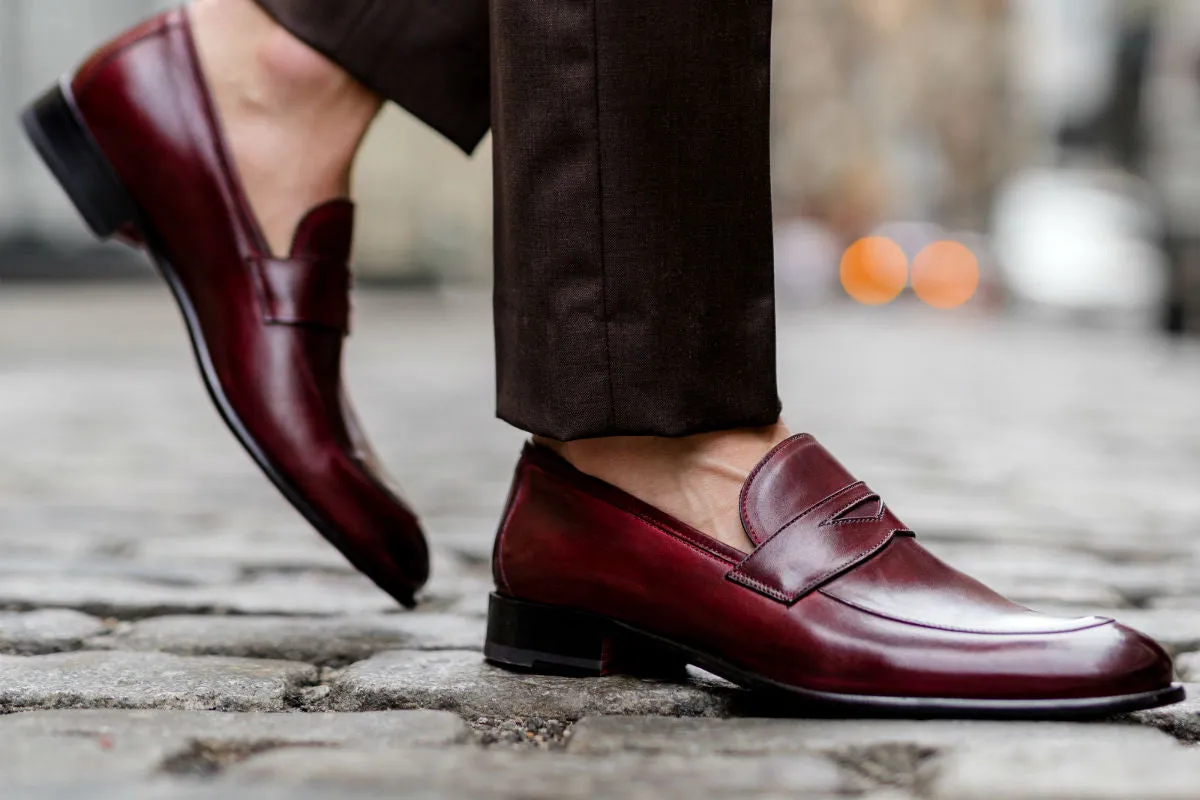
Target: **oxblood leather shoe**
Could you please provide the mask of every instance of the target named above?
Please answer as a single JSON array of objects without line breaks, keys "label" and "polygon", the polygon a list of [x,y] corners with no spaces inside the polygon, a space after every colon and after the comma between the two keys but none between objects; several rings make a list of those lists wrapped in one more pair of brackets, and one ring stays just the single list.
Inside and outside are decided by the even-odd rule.
[{"label": "oxblood leather shoe", "polygon": [[1156,642],[1104,618],[1062,619],[1036,613],[1009,601],[930,555],[872,491],[856,480],[810,436],[801,435],[782,443],[753,471],[742,492],[742,519],[755,548],[749,556],[673,519],[615,487],[581,473],[547,449],[531,444],[523,454],[495,548],[494,569],[498,590],[491,601],[485,657],[497,665],[539,672],[585,675],[622,671],[624,663],[693,663],[745,687],[782,691],[821,705],[878,714],[1045,718],[1086,718],[1168,704],[1184,698],[1183,688],[1172,685],[1172,662]]},{"label": "oxblood leather shoe", "polygon": [[411,606],[428,573],[428,551],[415,515],[387,486],[342,391],[341,354],[349,317],[349,257],[355,208],[348,200],[333,201],[313,209],[299,225],[289,257],[273,258],[234,171],[198,60],[186,12],[175,11],[148,21],[99,50],[77,72],[27,110],[22,120],[31,141],[94,232],[103,239],[115,235],[145,246],[178,301],[208,390],[231,430],[286,498],[359,569],[403,604]]}]

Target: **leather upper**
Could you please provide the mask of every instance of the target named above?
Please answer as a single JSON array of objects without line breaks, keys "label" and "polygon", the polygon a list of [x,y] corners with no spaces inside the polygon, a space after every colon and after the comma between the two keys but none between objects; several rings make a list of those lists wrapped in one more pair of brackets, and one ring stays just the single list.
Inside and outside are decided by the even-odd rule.
[{"label": "leather upper", "polygon": [[548,450],[530,445],[521,459],[493,559],[501,594],[598,613],[700,651],[780,683],[842,694],[1005,699],[1043,699],[1111,696],[1157,690],[1170,684],[1173,665],[1161,648],[1143,635],[1103,618],[1064,619],[1041,614],[1011,602],[927,552],[876,493],[857,480],[809,435],[790,438],[767,456],[747,481],[742,494],[743,524],[756,549],[749,555],[716,541],[610,485],[580,473]]},{"label": "leather upper", "polygon": [[272,254],[250,208],[226,145],[198,60],[186,13],[182,9],[154,18],[103,47],[78,70],[71,84],[73,100],[84,122],[143,213],[143,236],[178,293],[195,333],[199,357],[250,440],[245,442],[304,505],[319,528],[357,567],[406,604],[428,576],[428,551],[416,516],[387,486],[388,480],[376,464],[345,394],[342,378],[342,349],[350,318],[349,265],[355,207],[347,200],[335,200],[312,209],[298,226],[290,253]]},{"label": "leather upper", "polygon": [[318,326],[339,334],[349,333],[351,275],[348,264],[353,233],[354,206],[349,200],[332,200],[311,210],[298,226],[288,258],[254,255],[247,259],[258,291],[264,321],[275,324]]}]

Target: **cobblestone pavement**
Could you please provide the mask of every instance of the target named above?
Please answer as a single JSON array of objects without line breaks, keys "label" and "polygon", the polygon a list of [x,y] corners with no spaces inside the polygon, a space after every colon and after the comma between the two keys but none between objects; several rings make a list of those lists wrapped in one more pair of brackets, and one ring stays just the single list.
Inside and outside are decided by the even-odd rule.
[{"label": "cobblestone pavement", "polygon": [[[152,288],[35,290],[4,287],[0,293],[0,792],[3,798],[256,798],[452,797],[593,798],[598,797],[1193,798],[1200,773],[1200,704],[1188,704],[1094,725],[766,718],[747,694],[698,672],[687,685],[620,678],[578,681],[512,675],[483,666],[480,655],[491,535],[522,437],[491,418],[491,345],[485,297],[372,295],[361,299],[351,351],[351,383],[373,437],[428,524],[436,552],[435,576],[417,613],[406,613],[352,572],[273,492],[218,422],[193,372],[180,326],[163,292]],[[948,315],[907,308],[877,310],[786,311],[781,322],[784,394],[793,427],[814,431],[944,557],[1032,606],[1112,615],[1160,637],[1177,655],[1184,681],[1200,677],[1200,349],[1132,334]]]}]

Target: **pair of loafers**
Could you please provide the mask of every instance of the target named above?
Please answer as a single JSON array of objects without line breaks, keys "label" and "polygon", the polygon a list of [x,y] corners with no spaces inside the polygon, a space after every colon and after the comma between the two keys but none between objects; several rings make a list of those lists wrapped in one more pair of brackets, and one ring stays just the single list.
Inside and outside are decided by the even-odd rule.
[{"label": "pair of loafers", "polygon": [[[932,556],[879,498],[807,435],[788,440],[764,459],[745,484],[740,512],[755,549],[749,556],[689,527],[531,444],[522,456],[498,536],[485,657],[511,669],[594,676],[648,666],[670,670],[694,663],[744,686],[786,693],[813,703],[871,713],[1084,719],[1182,700],[1169,657],[1152,641],[1108,618],[1057,619],[1017,606]],[[322,204],[302,219],[287,257],[271,254],[239,183],[198,60],[186,12],[176,11],[151,19],[98,50],[77,72],[30,107],[22,120],[32,142],[97,236],[122,238],[148,251],[179,303],[206,387],[233,433],[279,490],[351,563],[407,607],[428,577],[428,549],[417,518],[393,490],[370,449],[343,390],[341,360],[350,317],[350,251],[355,208],[347,199]]]}]

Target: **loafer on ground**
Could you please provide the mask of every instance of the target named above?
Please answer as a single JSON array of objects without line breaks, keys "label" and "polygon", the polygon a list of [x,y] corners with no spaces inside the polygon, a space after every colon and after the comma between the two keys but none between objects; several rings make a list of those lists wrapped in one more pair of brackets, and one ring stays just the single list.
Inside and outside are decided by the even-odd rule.
[{"label": "loafer on ground", "polygon": [[821,706],[874,714],[1075,719],[1164,705],[1182,699],[1168,655],[1149,638],[1106,618],[1063,619],[1038,613],[1011,602],[931,555],[869,487],[858,481],[809,435],[786,440],[762,461],[744,485],[741,503],[742,524],[756,548],[748,555],[703,534],[610,485],[580,473],[549,450],[530,444],[520,461],[494,553],[496,592],[492,597],[485,655],[491,662],[511,668],[561,674],[601,675],[655,658],[663,666],[694,664],[743,686],[781,692]]},{"label": "loafer on ground", "polygon": [[410,606],[428,574],[428,549],[414,513],[395,495],[373,457],[342,389],[341,352],[349,321],[350,251],[355,207],[339,199],[312,209],[297,229],[290,255],[273,258],[233,168],[198,60],[186,12],[175,11],[147,21],[99,50],[79,70],[27,110],[22,120],[28,136],[93,231],[100,237],[118,236],[145,247],[174,294],[183,315],[207,387],[221,415],[248,452],[289,501],[358,568],[402,603]]}]

